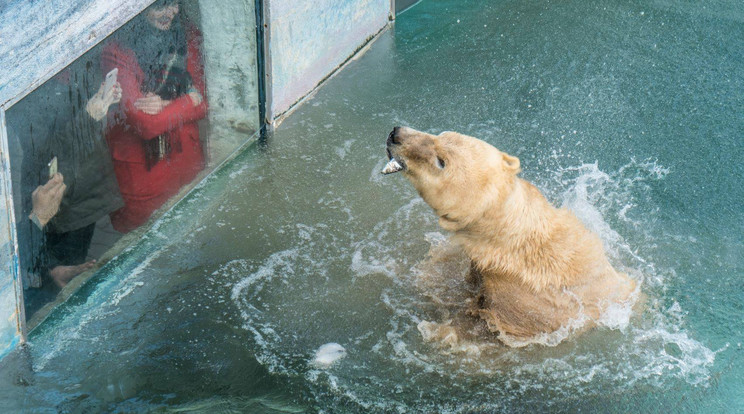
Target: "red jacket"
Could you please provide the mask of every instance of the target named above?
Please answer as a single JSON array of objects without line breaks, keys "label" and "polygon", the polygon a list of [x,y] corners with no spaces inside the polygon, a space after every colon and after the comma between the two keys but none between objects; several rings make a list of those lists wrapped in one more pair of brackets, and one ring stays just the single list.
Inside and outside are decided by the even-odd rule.
[{"label": "red jacket", "polygon": [[[199,105],[194,105],[190,95],[183,95],[175,99],[157,115],[149,115],[135,108],[135,101],[144,96],[141,88],[145,75],[133,51],[115,41],[109,42],[104,48],[102,55],[103,71],[107,73],[114,68],[118,68],[118,80],[122,89],[122,97],[118,106],[110,111],[106,137],[109,145],[120,190],[126,205],[111,216],[115,228],[120,231],[128,231],[144,223],[154,210],[158,208],[183,186],[193,180],[204,167],[204,159],[197,121],[206,117],[207,109],[204,70],[201,57],[201,34],[195,28],[188,28],[187,35],[188,48],[186,60],[187,69],[192,78],[193,87],[204,97]],[[181,149],[172,151],[168,158],[157,163],[148,170],[145,165],[145,153],[143,141],[156,138],[163,134],[167,134],[171,143],[178,143],[172,147]]]}]

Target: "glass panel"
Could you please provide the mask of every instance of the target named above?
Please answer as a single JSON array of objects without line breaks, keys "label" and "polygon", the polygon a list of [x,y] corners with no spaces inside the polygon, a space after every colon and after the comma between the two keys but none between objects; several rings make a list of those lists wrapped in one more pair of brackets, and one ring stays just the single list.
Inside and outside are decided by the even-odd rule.
[{"label": "glass panel", "polygon": [[212,169],[254,136],[259,127],[259,113],[254,4],[252,0],[235,0],[220,2],[160,0],[7,111],[7,121],[20,259],[27,318],[31,329],[55,303],[66,297],[107,260],[132,241]]}]

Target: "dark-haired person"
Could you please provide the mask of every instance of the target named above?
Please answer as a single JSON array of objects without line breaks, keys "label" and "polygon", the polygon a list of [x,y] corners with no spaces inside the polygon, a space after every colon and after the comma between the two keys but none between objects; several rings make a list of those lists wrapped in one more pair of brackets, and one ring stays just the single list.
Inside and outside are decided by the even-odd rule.
[{"label": "dark-haired person", "polygon": [[159,1],[134,20],[105,45],[102,55],[102,62],[104,74],[116,67],[123,96],[117,111],[111,112],[107,137],[121,194],[126,206],[110,215],[115,230],[127,232],[145,223],[153,212],[179,191],[182,186],[192,181],[204,167],[204,159],[197,122],[206,116],[205,86],[201,50],[201,34],[193,24],[182,17],[179,1]]},{"label": "dark-haired person", "polygon": [[[15,144],[11,146],[11,164],[21,264],[24,287],[45,287],[44,281],[50,279],[58,287],[63,287],[75,276],[93,267],[96,261],[86,261],[87,256],[97,221],[123,206],[104,135],[104,120],[109,108],[121,100],[121,90],[118,83],[109,88],[99,85],[90,60],[72,64],[14,106],[6,118],[10,140]],[[50,162],[54,158],[58,171],[50,177]]]}]

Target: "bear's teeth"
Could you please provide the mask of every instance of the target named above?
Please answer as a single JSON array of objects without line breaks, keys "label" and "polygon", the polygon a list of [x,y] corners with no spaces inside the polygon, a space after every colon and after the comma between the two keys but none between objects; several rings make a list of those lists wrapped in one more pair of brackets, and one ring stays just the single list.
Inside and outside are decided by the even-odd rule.
[{"label": "bear's teeth", "polygon": [[395,158],[391,158],[384,168],[381,172],[383,174],[389,174],[397,172],[403,169],[402,167]]}]

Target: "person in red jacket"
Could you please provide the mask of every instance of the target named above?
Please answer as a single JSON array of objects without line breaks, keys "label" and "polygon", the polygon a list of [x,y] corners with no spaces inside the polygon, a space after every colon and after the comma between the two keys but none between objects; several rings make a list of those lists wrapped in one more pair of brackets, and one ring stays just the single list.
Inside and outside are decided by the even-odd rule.
[{"label": "person in red jacket", "polygon": [[153,212],[179,191],[182,186],[192,181],[204,167],[204,158],[197,122],[206,116],[207,108],[201,49],[201,35],[194,25],[181,17],[179,2],[170,0],[161,0],[133,20],[128,27],[123,28],[103,47],[102,62],[104,74],[117,67],[122,96],[118,109],[110,113],[107,137],[120,190],[126,206],[111,214],[112,225],[120,232],[127,232],[144,224]]}]

